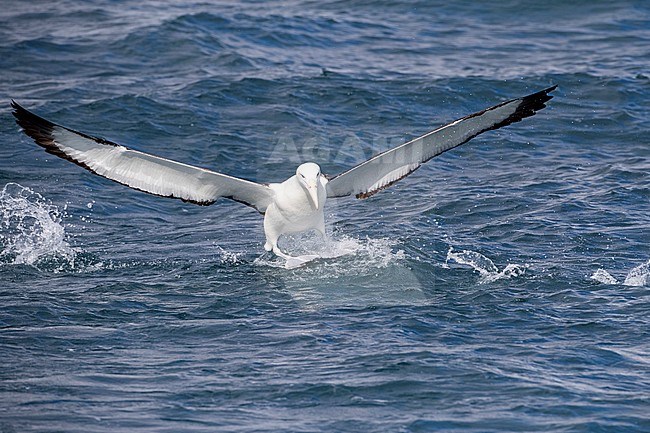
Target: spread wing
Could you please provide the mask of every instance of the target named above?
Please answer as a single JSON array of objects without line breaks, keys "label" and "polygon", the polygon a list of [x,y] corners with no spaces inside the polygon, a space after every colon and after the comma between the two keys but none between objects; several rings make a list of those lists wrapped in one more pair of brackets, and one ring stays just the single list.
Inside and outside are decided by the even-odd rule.
[{"label": "spread wing", "polygon": [[500,128],[534,115],[537,111],[541,110],[552,97],[549,93],[558,86],[551,87],[527,96],[507,101],[479,112],[467,116],[439,128],[411,141],[379,154],[328,181],[327,188],[328,197],[341,197],[353,194],[358,198],[366,198],[402,179],[410,174],[430,159],[442,153],[465,143],[483,132]]},{"label": "spread wing", "polygon": [[28,136],[50,153],[73,162],[94,173],[135,189],[159,196],[174,198],[201,205],[208,205],[213,203],[220,197],[230,198],[253,207],[263,214],[273,199],[273,192],[268,186],[230,176],[136,151],[104,139],[95,137],[55,124],[34,114],[12,101],[13,114],[18,124]]}]

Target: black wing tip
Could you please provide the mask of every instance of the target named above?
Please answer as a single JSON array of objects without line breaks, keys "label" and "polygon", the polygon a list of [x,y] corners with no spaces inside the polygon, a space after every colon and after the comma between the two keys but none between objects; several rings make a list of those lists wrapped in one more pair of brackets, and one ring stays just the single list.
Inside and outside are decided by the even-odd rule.
[{"label": "black wing tip", "polygon": [[70,132],[103,145],[118,146],[118,144],[104,138],[91,135],[74,130],[54,123],[37,115],[21,106],[13,98],[10,103],[13,109],[12,113],[16,119],[16,123],[22,128],[24,132],[34,140],[39,145],[43,147],[49,152],[61,157],[59,148],[54,142],[52,132],[54,128],[59,128]]},{"label": "black wing tip", "polygon": [[557,84],[553,86],[522,98],[522,102],[516,111],[519,112],[522,118],[532,116],[538,111],[546,107],[546,103],[554,97],[550,93],[557,88]]},{"label": "black wing tip", "polygon": [[530,104],[540,108],[536,109],[541,109],[545,107],[545,103],[552,99],[554,97],[550,93],[558,88],[557,84],[522,98],[522,102]]},{"label": "black wing tip", "polygon": [[521,101],[514,112],[507,118],[501,122],[492,126],[487,130],[495,130],[500,128],[520,121],[525,118],[533,116],[539,111],[546,107],[546,103],[554,97],[550,93],[559,86],[556,84],[547,88],[532,94],[517,99],[511,100],[499,105],[498,107],[516,101]]},{"label": "black wing tip", "polygon": [[16,122],[26,134],[30,137],[39,145],[43,147],[49,152],[56,153],[58,149],[53,140],[52,131],[56,125],[53,123],[31,112],[20,105],[13,99],[11,101],[12,113],[15,118]]},{"label": "black wing tip", "polygon": [[554,97],[550,93],[556,89],[559,86],[557,84],[552,86],[522,98],[521,97],[522,103],[518,108],[517,111],[524,109],[532,110],[537,111],[542,109],[546,107],[545,103],[549,101]]},{"label": "black wing tip", "polygon": [[16,111],[22,111],[20,110],[26,111],[16,100],[12,98],[10,104],[13,110]]},{"label": "black wing tip", "polygon": [[11,100],[12,113],[15,118],[17,122],[24,130],[26,126],[45,126],[50,128],[56,125],[49,121],[37,115],[23,107],[14,100]]}]

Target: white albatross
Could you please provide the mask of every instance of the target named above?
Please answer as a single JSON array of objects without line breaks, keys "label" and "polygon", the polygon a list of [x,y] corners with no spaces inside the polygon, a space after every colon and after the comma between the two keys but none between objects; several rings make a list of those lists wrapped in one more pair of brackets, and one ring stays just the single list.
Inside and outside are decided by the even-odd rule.
[{"label": "white albatross", "polygon": [[287,260],[297,259],[282,252],[278,247],[278,239],[283,234],[314,230],[325,236],[324,207],[327,199],[352,195],[364,199],[406,177],[430,159],[464,143],[483,132],[500,128],[534,115],[553,97],[549,94],[558,86],[553,86],[527,96],[510,100],[462,118],[382,153],[338,175],[328,179],[317,164],[310,162],[300,165],[293,176],[281,183],[261,184],[133,150],[118,144],[55,124],[28,111],[12,100],[13,114],[22,130],[48,152],[73,162],[96,174],[135,189],[159,196],[175,198],[201,205],[210,205],[223,196],[251,206],[264,215],[265,249]]}]

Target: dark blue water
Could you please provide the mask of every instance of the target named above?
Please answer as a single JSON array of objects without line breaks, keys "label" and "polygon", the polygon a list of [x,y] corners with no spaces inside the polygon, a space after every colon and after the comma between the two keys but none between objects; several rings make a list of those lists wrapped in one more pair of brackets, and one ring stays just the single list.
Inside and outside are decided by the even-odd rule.
[{"label": "dark blue water", "polygon": [[[136,1],[34,2],[8,0],[0,12],[0,252],[0,432],[537,432],[650,432],[650,109],[650,6],[646,1],[446,2],[270,2],[224,3]],[[428,163],[409,178],[368,200],[330,200],[326,211],[332,257],[289,271],[263,250],[262,220],[254,210],[227,200],[205,208],[149,196],[107,181],[44,152],[18,131],[9,110],[10,97],[53,121],[159,155],[258,181],[282,181],[303,161],[314,160],[332,175],[376,153],[466,114],[559,83],[550,106],[534,117],[479,138]],[[310,236],[286,240],[287,249],[317,244]]]}]

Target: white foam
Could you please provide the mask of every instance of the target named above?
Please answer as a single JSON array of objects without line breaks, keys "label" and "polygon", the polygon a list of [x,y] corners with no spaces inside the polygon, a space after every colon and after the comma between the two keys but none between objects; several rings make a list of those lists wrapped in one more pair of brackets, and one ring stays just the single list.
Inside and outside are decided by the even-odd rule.
[{"label": "white foam", "polygon": [[0,192],[0,242],[2,249],[0,253],[0,263],[36,265],[43,260],[48,259],[62,260],[69,264],[74,262],[77,252],[67,241],[64,227],[61,221],[62,215],[57,207],[29,188],[24,187],[16,183],[7,183]]},{"label": "white foam", "polygon": [[646,286],[650,281],[650,259],[649,261],[632,269],[628,274],[624,280],[623,284],[627,286]]},{"label": "white foam", "polygon": [[617,279],[613,277],[610,273],[605,270],[601,268],[595,272],[591,275],[590,279],[591,279],[600,283],[607,284],[618,284],[618,283]]},{"label": "white foam", "polygon": [[[282,249],[289,254],[301,257],[309,257],[305,264],[311,262],[315,266],[322,265],[328,262],[328,275],[345,275],[352,269],[357,273],[364,269],[375,269],[384,268],[395,262],[405,258],[405,252],[400,249],[395,249],[396,241],[388,238],[370,238],[360,239],[345,235],[334,234],[324,242],[318,235],[301,234],[301,235],[283,237]],[[254,264],[265,266],[287,268],[285,260],[278,257],[271,259],[261,257],[255,260]],[[328,259],[337,259],[345,256],[346,260],[334,262]],[[354,261],[355,266],[351,267],[350,260]]]},{"label": "white foam", "polygon": [[[637,266],[630,270],[622,284],[626,286],[634,286],[639,287],[648,285],[650,282],[650,260],[647,262]],[[607,284],[621,284],[618,280],[605,270],[601,268],[592,274],[590,278],[600,283]]]},{"label": "white foam", "polygon": [[444,266],[447,267],[450,260],[462,265],[466,265],[471,267],[481,275],[481,283],[493,282],[502,279],[507,279],[523,275],[528,267],[528,265],[508,264],[502,271],[495,265],[491,259],[477,252],[469,250],[465,250],[457,252],[450,246]]},{"label": "white foam", "polygon": [[294,301],[307,310],[319,309],[328,306],[353,306],[357,307],[397,305],[421,305],[429,302],[420,280],[405,260],[406,254],[400,248],[397,240],[386,238],[356,238],[346,235],[336,233],[325,243],[316,235],[310,240],[299,237],[303,243],[300,248],[291,244],[297,239],[286,239],[285,250],[294,249],[300,251],[312,242],[321,244],[310,251],[318,257],[296,268],[286,269],[285,260],[278,257],[271,259],[268,253],[254,261],[255,265],[264,268],[259,272],[268,272],[281,282]]},{"label": "white foam", "polygon": [[220,246],[217,245],[216,248],[218,251],[220,256],[220,260],[221,264],[237,265],[241,262],[241,258],[244,254],[240,252],[231,252],[226,250]]}]

